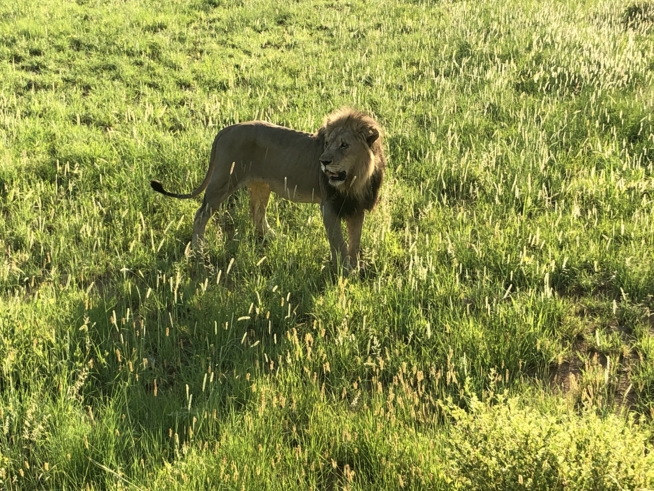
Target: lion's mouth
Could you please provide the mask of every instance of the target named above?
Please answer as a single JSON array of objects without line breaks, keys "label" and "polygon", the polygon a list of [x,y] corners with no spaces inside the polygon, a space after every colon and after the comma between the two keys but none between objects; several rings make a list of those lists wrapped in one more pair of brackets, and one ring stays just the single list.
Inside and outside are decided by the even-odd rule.
[{"label": "lion's mouth", "polygon": [[334,172],[324,169],[325,176],[326,175],[329,179],[330,183],[334,184],[339,183],[341,183],[345,181],[347,175],[346,171]]}]

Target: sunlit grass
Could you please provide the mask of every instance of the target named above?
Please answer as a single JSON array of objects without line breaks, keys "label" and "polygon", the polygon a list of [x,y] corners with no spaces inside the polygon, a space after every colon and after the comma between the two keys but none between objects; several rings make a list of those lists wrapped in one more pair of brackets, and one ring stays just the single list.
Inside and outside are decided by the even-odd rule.
[{"label": "sunlit grass", "polygon": [[[80,2],[5,2],[0,7],[0,355],[0,488],[7,489],[290,489],[642,489],[654,487],[652,436],[654,409],[654,340],[652,314],[654,238],[653,9],[647,2],[395,2],[367,3],[315,1],[284,5],[256,1]],[[191,189],[203,178],[213,135],[226,124],[259,118],[313,132],[331,109],[349,104],[373,113],[384,128],[389,167],[380,205],[366,220],[362,244],[366,270],[359,276],[334,277],[318,208],[271,199],[268,221],[281,234],[262,243],[254,234],[245,193],[236,195],[208,226],[206,250],[194,256],[188,246],[197,202],[168,200],[150,191],[149,179],[163,179],[171,189]]]}]

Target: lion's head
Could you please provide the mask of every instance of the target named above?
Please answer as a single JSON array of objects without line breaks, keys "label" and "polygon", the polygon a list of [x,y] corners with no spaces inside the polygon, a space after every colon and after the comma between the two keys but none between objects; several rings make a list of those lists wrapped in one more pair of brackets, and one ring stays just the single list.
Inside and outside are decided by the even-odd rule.
[{"label": "lion's head", "polygon": [[328,116],[322,129],[324,136],[325,147],[320,159],[321,169],[328,179],[330,185],[341,193],[356,196],[365,194],[370,179],[376,170],[383,172],[385,165],[385,158],[381,141],[381,129],[375,120],[363,113],[346,107],[337,111]]}]

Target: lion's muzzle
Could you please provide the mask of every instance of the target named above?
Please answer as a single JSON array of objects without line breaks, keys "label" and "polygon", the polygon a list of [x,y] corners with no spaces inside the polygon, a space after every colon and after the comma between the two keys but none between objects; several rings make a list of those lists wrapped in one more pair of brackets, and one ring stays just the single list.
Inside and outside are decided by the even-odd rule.
[{"label": "lion's muzzle", "polygon": [[335,172],[328,169],[327,166],[331,164],[331,161],[321,160],[321,168],[324,174],[328,177],[330,184],[337,186],[343,183],[346,179],[347,175],[347,171],[339,171]]},{"label": "lion's muzzle", "polygon": [[323,171],[328,178],[329,179],[329,183],[336,186],[342,184],[346,179],[347,175],[346,171],[333,172],[323,167]]}]

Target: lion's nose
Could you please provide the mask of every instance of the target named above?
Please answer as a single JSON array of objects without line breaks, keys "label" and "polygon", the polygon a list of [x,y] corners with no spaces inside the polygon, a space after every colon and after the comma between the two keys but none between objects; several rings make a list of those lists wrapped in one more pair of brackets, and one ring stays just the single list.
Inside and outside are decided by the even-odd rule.
[{"label": "lion's nose", "polygon": [[332,162],[332,160],[328,160],[320,159],[320,163],[322,166],[326,166],[331,164]]}]

